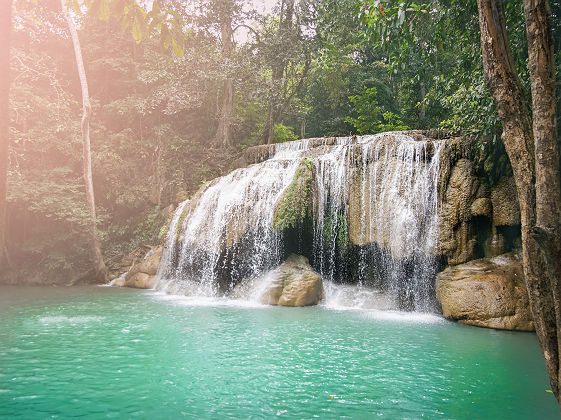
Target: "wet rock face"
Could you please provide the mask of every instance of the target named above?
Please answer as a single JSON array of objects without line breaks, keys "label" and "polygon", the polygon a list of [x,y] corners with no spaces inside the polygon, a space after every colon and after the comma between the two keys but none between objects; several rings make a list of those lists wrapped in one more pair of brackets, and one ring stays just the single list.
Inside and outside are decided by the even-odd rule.
[{"label": "wet rock face", "polygon": [[509,253],[492,258],[475,260],[453,267],[449,267],[437,275],[436,285],[437,293],[437,298],[441,304],[443,313],[446,318],[470,325],[499,329],[529,331],[534,331],[534,326],[530,308],[520,259],[517,255]]},{"label": "wet rock face", "polygon": [[121,284],[114,284],[117,286],[121,286],[134,288],[147,289],[153,288],[155,282],[155,278],[161,258],[163,250],[159,247],[142,260],[133,266],[126,275]]},{"label": "wet rock face", "polygon": [[480,185],[474,174],[472,162],[466,159],[460,159],[452,169],[446,190],[444,193],[441,211],[440,234],[441,251],[448,256],[449,264],[462,263],[474,258],[476,241],[472,237],[469,223],[472,217],[472,206],[476,213],[490,211],[485,208],[485,203],[477,203],[476,196]]},{"label": "wet rock face", "polygon": [[261,298],[261,302],[266,304],[295,307],[317,305],[324,297],[323,286],[321,276],[313,270],[308,261],[305,257],[293,254],[279,267],[266,274],[261,281],[265,282]]}]

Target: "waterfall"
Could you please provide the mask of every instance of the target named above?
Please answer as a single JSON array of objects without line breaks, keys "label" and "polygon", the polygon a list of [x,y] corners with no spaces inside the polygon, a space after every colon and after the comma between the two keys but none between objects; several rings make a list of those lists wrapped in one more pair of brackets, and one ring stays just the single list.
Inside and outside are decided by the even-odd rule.
[{"label": "waterfall", "polygon": [[[327,283],[327,296],[339,296],[332,284],[342,282],[344,277],[355,276],[359,285],[369,285],[393,295],[399,307],[424,311],[430,310],[434,303],[433,283],[438,267],[436,258],[438,229],[438,191],[440,154],[444,145],[443,141],[416,141],[405,135],[381,135],[361,137],[354,146],[337,146],[330,152],[318,157],[317,166],[318,203],[316,207],[314,241],[316,266]],[[359,245],[358,251],[344,252],[345,235],[350,237],[352,243]]]},{"label": "waterfall", "polygon": [[[325,282],[327,303],[335,301],[342,295],[341,283],[353,283],[364,289],[375,290],[376,295],[384,294],[384,302],[391,301],[395,307],[424,311],[430,310],[434,277],[437,271],[438,191],[440,154],[444,146],[444,141],[416,140],[404,133],[384,133],[380,135],[331,139],[311,139],[270,146],[271,159],[235,171],[208,183],[190,199],[179,205],[170,224],[156,288],[166,292],[202,296],[217,296],[227,294],[241,280],[254,277],[280,264],[289,252],[297,252],[306,255]],[[308,158],[314,168],[313,214],[306,226],[282,230],[272,228],[275,206],[292,181],[302,158]]]},{"label": "waterfall", "polygon": [[158,275],[157,288],[171,292],[207,296],[215,296],[230,289],[237,282],[248,276],[255,275],[281,262],[281,233],[271,228],[274,205],[284,190],[291,182],[306,144],[301,142],[280,147],[274,157],[260,164],[236,170],[203,186],[194,198],[180,204],[174,215],[166,240],[166,245]]}]

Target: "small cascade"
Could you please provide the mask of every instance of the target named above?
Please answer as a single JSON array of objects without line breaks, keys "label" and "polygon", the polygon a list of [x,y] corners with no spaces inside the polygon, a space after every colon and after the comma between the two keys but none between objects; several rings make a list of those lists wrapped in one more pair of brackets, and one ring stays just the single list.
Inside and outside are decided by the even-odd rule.
[{"label": "small cascade", "polygon": [[[439,162],[444,141],[416,140],[404,133],[384,133],[380,135],[331,139],[311,139],[269,146],[269,160],[230,173],[207,184],[192,198],[180,204],[170,225],[156,287],[169,293],[211,297],[226,295],[243,279],[254,278],[280,264],[287,255],[293,252],[305,255],[324,280],[327,306],[352,305],[430,311],[434,297],[433,284],[437,269],[438,203]],[[300,164],[305,157],[314,167],[312,215],[297,227],[273,229],[273,219],[276,206],[283,193],[290,185]],[[350,290],[348,283],[358,286]]]},{"label": "small cascade", "polygon": [[300,143],[279,147],[275,156],[263,163],[236,170],[207,184],[190,200],[183,202],[176,211],[166,239],[166,248],[158,275],[157,288],[168,292],[211,297],[228,291],[237,283],[245,278],[254,276],[273,266],[280,264],[282,256],[281,232],[272,229],[272,222],[274,206],[280,195],[291,182],[306,144]]}]

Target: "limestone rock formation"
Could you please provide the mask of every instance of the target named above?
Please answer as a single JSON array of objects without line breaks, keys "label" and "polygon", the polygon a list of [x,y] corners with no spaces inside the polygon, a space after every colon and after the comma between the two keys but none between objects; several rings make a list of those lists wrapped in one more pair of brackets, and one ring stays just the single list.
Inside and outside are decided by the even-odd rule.
[{"label": "limestone rock formation", "polygon": [[520,212],[518,204],[516,185],[513,177],[503,177],[491,191],[491,197],[493,212],[493,224],[497,226],[520,225]]},{"label": "limestone rock formation", "polygon": [[487,186],[478,178],[472,161],[466,158],[460,158],[451,168],[449,176],[444,181],[445,188],[441,191],[442,199],[440,218],[440,252],[448,258],[448,262],[452,265],[461,264],[480,257],[491,257],[512,249],[512,238],[508,244],[497,228],[502,227],[512,228],[520,225],[520,214],[513,177],[503,177],[491,188]]},{"label": "limestone rock formation", "polygon": [[146,257],[141,261],[133,266],[126,275],[121,284],[116,283],[113,285],[128,287],[145,289],[149,289],[153,287],[155,282],[155,278],[163,251],[162,247],[159,247],[148,253]]},{"label": "limestone rock formation", "polygon": [[299,255],[291,254],[283,264],[276,269],[266,274],[258,283],[262,283],[260,288],[261,292],[260,298],[262,303],[273,305],[288,306],[296,307],[301,306],[309,306],[318,304],[324,297],[323,286],[321,276],[313,270],[308,261],[305,257]]},{"label": "limestone rock formation", "polygon": [[511,330],[534,331],[534,326],[530,308],[520,259],[517,255],[511,253],[488,259],[479,259],[453,267],[449,267],[439,274],[436,281],[437,297],[442,306],[442,310],[445,317],[465,324],[483,327]]},{"label": "limestone rock formation", "polygon": [[472,211],[485,211],[485,209],[477,209],[478,205],[473,209],[471,208],[479,188],[479,183],[474,174],[473,166],[472,162],[467,159],[460,159],[452,169],[446,190],[444,193],[441,211],[440,236],[440,244],[442,252],[447,255],[450,264],[455,264],[462,263],[474,258],[476,241],[470,238],[470,230],[469,221],[472,217]]},{"label": "limestone rock formation", "polygon": [[471,216],[477,217],[478,216],[483,216],[491,218],[493,213],[493,207],[491,199],[483,197],[474,200],[472,203],[470,208]]}]

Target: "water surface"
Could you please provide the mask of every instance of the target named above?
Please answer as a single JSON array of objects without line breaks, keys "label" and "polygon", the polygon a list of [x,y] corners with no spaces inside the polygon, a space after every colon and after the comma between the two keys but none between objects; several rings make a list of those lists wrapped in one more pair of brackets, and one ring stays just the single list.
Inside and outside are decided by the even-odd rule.
[{"label": "water surface", "polygon": [[559,419],[559,410],[550,389],[535,334],[506,332],[457,325],[435,316],[373,311],[341,311],[323,308],[283,308],[242,305],[228,301],[196,301],[159,295],[153,292],[99,287],[75,288],[24,288],[0,287],[0,418],[66,418],[70,417],[149,418],[269,418],[275,416],[291,418],[370,418],[519,419]]}]

